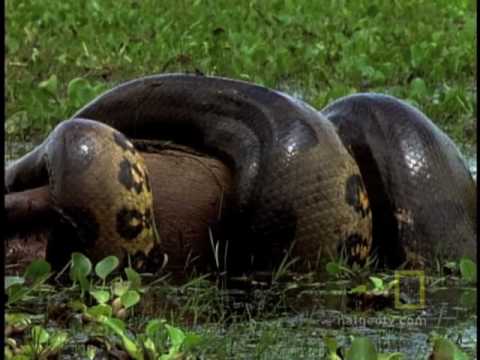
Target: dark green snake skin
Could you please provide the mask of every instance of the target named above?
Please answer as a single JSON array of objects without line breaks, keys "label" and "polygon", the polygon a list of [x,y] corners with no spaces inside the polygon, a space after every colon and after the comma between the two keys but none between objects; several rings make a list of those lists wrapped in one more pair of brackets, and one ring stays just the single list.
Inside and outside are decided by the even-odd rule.
[{"label": "dark green snake skin", "polygon": [[379,253],[379,257],[388,267],[395,267],[406,261],[418,266],[433,265],[435,260],[448,258],[457,260],[462,256],[476,257],[477,222],[476,217],[476,184],[459,151],[451,140],[422,113],[408,104],[393,97],[379,94],[359,94],[339,99],[321,111],[336,127],[344,144],[351,152],[360,168],[370,200],[372,210],[374,247]]},{"label": "dark green snake skin", "polygon": [[[97,122],[105,124],[110,131],[132,140],[164,140],[187,146],[221,159],[232,169],[234,176],[234,192],[227,205],[218,229],[213,229],[213,240],[218,243],[221,260],[232,272],[273,268],[288,254],[301,259],[297,264],[299,269],[313,269],[343,252],[350,262],[361,262],[374,253],[384,265],[396,267],[407,261],[415,265],[431,264],[436,255],[452,257],[476,254],[476,186],[453,143],[421,113],[405,103],[391,97],[375,94],[361,94],[341,99],[319,112],[302,102],[279,92],[245,82],[222,78],[179,74],[168,74],[141,78],[120,85],[95,99],[64,123],[80,124],[80,129],[72,130],[70,135],[74,140]],[[119,186],[134,195],[136,182],[148,185],[148,175],[132,146],[107,136],[110,148],[97,146],[91,156],[107,155],[99,167],[91,173],[80,169],[68,183],[71,189],[84,188],[90,200],[81,206],[100,228],[107,218],[117,220],[117,230],[113,237],[121,235],[118,212],[133,201],[126,196],[120,201],[100,200],[106,186],[113,195]],[[8,191],[17,191],[47,183],[57,183],[71,176],[70,158],[60,156],[67,148],[46,146],[47,142],[6,169],[6,186]],[[112,252],[112,248],[97,246],[98,242],[79,239],[83,246],[97,249],[97,256]],[[161,219],[148,220],[148,216],[129,218],[131,227],[138,227],[138,222],[161,225]],[[121,173],[123,157],[128,151],[133,153],[123,177],[108,175]],[[93,142],[102,143],[103,124],[98,133],[89,133]],[[82,160],[82,146],[69,146],[68,150]],[[142,215],[149,211],[148,198],[139,202]],[[55,192],[59,204],[71,195]],[[77,229],[90,227],[80,220],[72,221]],[[111,202],[112,206],[100,206],[95,200]],[[98,186],[98,178],[106,178],[110,179]],[[58,171],[47,170],[45,164],[49,164]],[[145,240],[149,250],[153,240]],[[54,133],[49,136],[55,140],[59,136]],[[49,248],[60,246],[57,241]]]}]

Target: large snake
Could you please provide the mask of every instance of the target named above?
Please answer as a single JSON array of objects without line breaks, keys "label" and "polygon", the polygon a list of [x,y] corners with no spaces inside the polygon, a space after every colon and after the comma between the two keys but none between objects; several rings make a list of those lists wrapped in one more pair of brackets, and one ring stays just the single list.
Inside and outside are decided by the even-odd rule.
[{"label": "large snake", "polygon": [[396,267],[407,260],[417,267],[423,264],[434,265],[435,259],[457,259],[467,255],[475,260],[477,231],[476,210],[476,184],[459,151],[450,138],[429,120],[423,113],[406,103],[391,96],[376,94],[358,94],[339,99],[321,111],[336,127],[344,144],[351,152],[360,168],[371,204],[373,225],[373,245],[384,264],[390,267]]},{"label": "large snake", "polygon": [[[344,249],[350,261],[362,261],[369,255],[371,246],[371,218],[368,201],[358,167],[339,139],[332,124],[313,108],[284,94],[245,82],[213,77],[174,74],[147,77],[121,84],[91,102],[73,116],[74,122],[81,118],[94,120],[109,125],[131,139],[168,140],[195,148],[221,158],[233,169],[236,190],[229,204],[230,211],[223,220],[226,230],[222,232],[221,253],[226,256],[229,269],[268,268],[279,263],[293,246],[306,266],[316,266],[321,259],[327,261]],[[11,190],[19,190],[19,183],[32,177],[27,174],[36,166],[26,156],[7,170],[7,184]],[[45,149],[38,152],[51,163],[52,153]],[[118,218],[114,206],[104,217]],[[93,183],[103,174],[100,168],[97,176],[89,178]],[[107,243],[112,240],[98,238],[96,243]],[[103,218],[99,217],[96,222],[101,224]],[[69,151],[82,151],[80,147]]]},{"label": "large snake", "polygon": [[[362,261],[372,254],[372,220],[369,197],[372,201],[374,250],[381,261],[390,266],[397,266],[406,261],[415,261],[411,254],[430,261],[435,254],[459,255],[476,253],[476,221],[475,185],[453,143],[421,113],[394,98],[377,95],[359,95],[341,99],[320,112],[287,95],[245,82],[221,78],[175,74],[146,77],[121,84],[96,99],[75,114],[67,123],[82,123],[89,118],[113,127],[135,143],[136,139],[168,140],[191,147],[224,160],[231,168],[235,176],[234,193],[222,222],[227,231],[219,232],[220,247],[229,269],[236,270],[269,268],[279,263],[288,252],[300,257],[304,268],[314,267],[343,251],[349,261]],[[31,185],[45,174],[45,163],[49,164],[49,182],[56,182],[56,177],[66,175],[60,162],[51,161],[56,158],[45,144],[7,169],[6,185],[14,192]],[[118,211],[126,206],[122,201],[112,201],[110,209],[96,216],[95,223],[99,224],[118,221]],[[93,248],[103,248],[99,244],[105,244],[102,254],[122,243],[99,236],[88,244]],[[126,149],[124,142],[115,141],[110,150],[120,157]],[[95,177],[89,176],[85,178],[90,192],[103,169],[99,169]],[[153,241],[138,238],[146,256]],[[69,151],[80,154],[82,148],[72,146]],[[119,159],[110,163],[119,172]],[[89,196],[101,196],[99,188]],[[122,185],[117,181],[111,181],[109,186]],[[52,168],[60,170],[52,177]],[[157,225],[161,227],[161,219],[156,219]],[[93,203],[83,207],[96,207]],[[146,214],[147,205],[142,205]]]}]

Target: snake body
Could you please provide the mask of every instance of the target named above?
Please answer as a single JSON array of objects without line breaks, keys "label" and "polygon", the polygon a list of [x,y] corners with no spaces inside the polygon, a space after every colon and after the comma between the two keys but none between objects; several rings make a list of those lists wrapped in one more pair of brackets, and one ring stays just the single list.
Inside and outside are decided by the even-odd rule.
[{"label": "snake body", "polygon": [[174,74],[154,76],[134,80],[118,86],[93,101],[75,114],[72,118],[87,118],[102,122],[120,131],[129,138],[169,140],[198,149],[219,157],[230,165],[235,176],[234,195],[232,201],[233,215],[225,219],[229,228],[236,229],[226,235],[231,255],[227,257],[232,268],[243,268],[250,260],[255,268],[272,266],[272,259],[281,259],[293,243],[305,263],[314,264],[322,257],[335,256],[339,248],[348,247],[350,258],[358,260],[366,258],[371,246],[371,220],[368,203],[358,167],[343,146],[332,125],[310,106],[279,92],[245,82],[221,78]]},{"label": "snake body", "polygon": [[6,184],[9,191],[21,191],[30,187],[43,185],[48,183],[53,207],[58,214],[58,223],[53,227],[47,249],[47,259],[56,267],[61,267],[69,260],[71,251],[83,251],[93,260],[97,261],[108,255],[115,255],[122,260],[127,255],[148,254],[158,240],[152,208],[153,196],[144,160],[135,149],[133,145],[124,135],[110,127],[94,121],[82,119],[61,122],[41,145],[13,164],[6,170]]},{"label": "snake body", "polygon": [[477,229],[476,220],[476,185],[459,151],[451,140],[420,111],[402,101],[391,96],[376,94],[356,94],[336,101],[321,111],[336,127],[342,142],[351,152],[360,168],[370,200],[372,212],[374,247],[385,265],[394,268],[407,261],[413,266],[434,265],[434,261],[440,259],[459,259],[462,255],[475,258]]},{"label": "snake body", "polygon": [[[161,227],[162,219],[151,218],[152,202],[147,172],[133,144],[143,141],[170,141],[220,159],[230,167],[234,176],[233,193],[221,222],[226,231],[213,232],[214,247],[229,270],[268,269],[278,265],[288,255],[300,257],[299,268],[315,268],[342,252],[350,262],[361,262],[374,253],[388,266],[395,267],[412,258],[411,253],[423,258],[436,254],[458,255],[476,251],[475,186],[454,144],[420,112],[394,98],[378,95],[359,95],[341,99],[319,112],[302,102],[282,93],[246,82],[222,78],[180,74],[168,74],[141,78],[119,85],[95,99],[58,127],[43,144],[7,168],[6,184],[9,191],[16,191],[50,182],[58,208],[72,226],[89,230],[104,223],[113,231],[102,237],[97,231],[77,241],[99,256],[116,253],[120,247],[130,254],[141,252],[146,256],[162,256],[155,250],[157,245],[168,254],[169,249],[153,236],[154,223]],[[119,233],[119,212],[133,202],[142,216],[127,219],[131,226],[142,230],[137,238],[128,240]],[[78,139],[87,139],[102,146],[90,146],[89,156],[100,159],[95,167],[79,166],[85,159],[83,143]],[[80,204],[72,214],[68,205],[71,198]],[[58,141],[67,134],[74,140],[67,142]],[[69,188],[79,192],[73,197],[68,192]],[[125,181],[128,172],[135,181]],[[88,217],[78,217],[77,213],[89,213]],[[52,253],[60,243],[52,242]],[[117,176],[124,170],[123,181]]]},{"label": "snake body", "polygon": [[[321,258],[327,261],[336,255],[339,250],[346,249],[349,260],[362,261],[369,255],[371,244],[371,217],[368,201],[358,167],[339,139],[332,124],[313,108],[284,94],[245,82],[220,78],[178,74],[147,77],[124,83],[103,94],[75,114],[70,121],[77,121],[82,118],[94,120],[112,127],[133,141],[137,139],[167,140],[194,148],[220,158],[232,168],[234,176],[234,193],[229,202],[231,211],[225,215],[226,233],[220,241],[221,255],[226,256],[229,269],[268,268],[280,262],[293,247],[294,253],[302,258],[304,267],[316,266]],[[21,159],[14,168],[7,169],[7,183],[13,189],[19,173],[19,164],[34,171],[32,163]],[[99,168],[97,176],[89,176],[85,181],[95,182],[103,173]],[[47,157],[53,156],[47,151]]]}]

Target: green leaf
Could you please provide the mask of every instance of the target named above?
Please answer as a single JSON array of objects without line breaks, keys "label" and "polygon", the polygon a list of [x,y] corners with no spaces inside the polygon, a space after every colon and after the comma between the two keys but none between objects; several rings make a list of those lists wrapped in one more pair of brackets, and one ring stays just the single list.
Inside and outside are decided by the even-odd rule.
[{"label": "green leaf", "polygon": [[164,323],[165,325],[165,320],[153,319],[147,323],[147,324],[145,328],[145,334],[151,339],[155,339],[163,328]]},{"label": "green leaf", "polygon": [[332,261],[326,264],[326,271],[331,275],[338,275],[341,271],[341,269],[338,263]]},{"label": "green leaf", "polygon": [[38,325],[32,327],[31,331],[32,341],[36,344],[42,344],[46,343],[49,339],[49,335],[47,331],[42,327]]},{"label": "green leaf", "polygon": [[91,290],[89,293],[94,297],[99,304],[103,304],[107,303],[110,299],[110,294],[108,291],[102,290]]},{"label": "green leaf", "polygon": [[93,89],[90,84],[85,78],[78,77],[71,80],[68,85],[67,90],[67,94],[69,99],[72,103],[73,106],[78,107],[82,106],[94,97]]},{"label": "green leaf", "polygon": [[166,329],[167,329],[172,346],[176,351],[179,351],[186,337],[185,333],[180,329],[169,325],[165,324]]},{"label": "green leaf", "polygon": [[91,316],[97,320],[103,316],[110,318],[112,315],[112,308],[110,305],[106,304],[98,304],[87,309],[86,313]]},{"label": "green leaf", "polygon": [[347,353],[346,360],[377,360],[377,354],[374,346],[372,342],[369,338],[363,337],[356,337],[353,342],[351,346]]},{"label": "green leaf", "polygon": [[135,290],[139,290],[141,287],[141,278],[139,274],[132,268],[128,267],[129,268],[125,268],[125,272],[128,280],[130,283],[130,289]]},{"label": "green leaf", "polygon": [[462,279],[469,283],[476,283],[477,281],[477,271],[475,261],[474,263],[471,259],[464,257],[460,259],[459,267],[462,278]]},{"label": "green leaf", "polygon": [[87,307],[83,301],[77,300],[73,300],[69,302],[68,305],[73,311],[80,312],[82,313],[87,311]]},{"label": "green leaf", "polygon": [[101,322],[107,326],[119,336],[125,349],[132,358],[136,360],[143,360],[144,358],[143,352],[141,347],[136,344],[136,342],[131,339],[126,335],[124,323],[118,319],[102,317]]},{"label": "green leaf", "polygon": [[92,265],[89,259],[84,255],[80,253],[76,252],[74,252],[71,256],[72,261],[70,274],[72,279],[72,280],[76,280],[81,276],[85,277],[89,275],[91,271],[92,267]]},{"label": "green leaf", "polygon": [[434,338],[433,350],[431,358],[436,359],[443,359],[448,360],[446,359],[459,360],[467,360],[470,358],[466,354],[457,347],[454,343],[447,339],[439,337]]},{"label": "green leaf", "polygon": [[46,280],[50,274],[51,268],[50,264],[44,260],[34,260],[29,264],[24,273],[25,280],[30,282],[36,285]]},{"label": "green leaf", "polygon": [[120,297],[122,305],[127,309],[133,306],[139,302],[140,300],[140,296],[137,291],[133,290],[129,290],[124,294]]},{"label": "green leaf", "polygon": [[192,332],[188,332],[185,337],[185,338],[183,342],[183,346],[182,350],[184,351],[188,351],[192,348],[196,346],[197,346],[203,342],[203,337],[197,334]]},{"label": "green leaf", "polygon": [[59,331],[57,332],[51,336],[49,343],[49,347],[51,351],[56,352],[58,351],[65,346],[68,339],[68,333],[63,331]]},{"label": "green leaf", "polygon": [[40,88],[44,89],[51,94],[51,95],[56,96],[58,88],[58,80],[56,75],[54,74],[48,78],[48,79],[41,82],[40,81],[39,88]]},{"label": "green leaf", "polygon": [[115,281],[112,285],[112,290],[114,295],[118,297],[120,297],[126,293],[130,288],[131,285],[129,281],[128,281],[118,280],[120,281]]},{"label": "green leaf", "polygon": [[143,340],[143,344],[144,348],[148,351],[148,354],[150,354],[150,357],[153,358],[157,355],[157,350],[155,344],[150,338],[147,338]]},{"label": "green leaf", "polygon": [[95,272],[99,278],[101,278],[104,282],[106,278],[106,277],[117,268],[119,264],[119,259],[115,256],[107,256],[96,264],[95,268]]},{"label": "green leaf", "polygon": [[428,90],[426,85],[423,79],[419,78],[414,78],[410,84],[410,95],[414,98],[418,100],[421,100],[428,95]]},{"label": "green leaf", "polygon": [[467,289],[463,291],[462,292],[459,301],[459,305],[468,309],[470,309],[474,312],[477,304],[477,299],[476,294],[477,296],[477,290],[475,289]]},{"label": "green leaf", "polygon": [[374,285],[374,289],[379,290],[383,290],[384,288],[384,284],[382,279],[377,277],[371,276],[369,278],[373,284]]}]

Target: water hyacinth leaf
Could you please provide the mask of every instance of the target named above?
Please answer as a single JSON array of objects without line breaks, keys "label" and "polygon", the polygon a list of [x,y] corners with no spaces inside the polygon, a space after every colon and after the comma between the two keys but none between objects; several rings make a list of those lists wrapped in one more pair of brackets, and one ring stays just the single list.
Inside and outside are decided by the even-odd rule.
[{"label": "water hyacinth leaf", "polygon": [[28,266],[25,271],[24,276],[25,280],[35,284],[41,283],[47,279],[49,275],[51,270],[51,266],[47,261],[43,260],[33,260]]},{"label": "water hyacinth leaf", "polygon": [[420,78],[414,78],[410,84],[410,94],[416,99],[420,99],[423,97],[427,96],[428,92],[428,90],[424,80]]},{"label": "water hyacinth leaf", "polygon": [[98,320],[99,319],[103,316],[109,318],[112,316],[112,309],[110,305],[106,304],[98,304],[87,309],[86,313],[94,318]]},{"label": "water hyacinth leaf", "polygon": [[113,283],[112,288],[113,294],[118,297],[120,297],[126,293],[130,288],[130,286],[131,286],[129,281],[125,281],[121,280]]},{"label": "water hyacinth leaf", "polygon": [[356,337],[353,341],[351,346],[347,353],[346,360],[377,360],[377,353],[374,346],[372,342],[369,338],[363,337]]},{"label": "water hyacinth leaf", "polygon": [[145,332],[147,336],[151,339],[155,339],[163,328],[164,323],[165,325],[165,320],[153,319],[147,323],[147,324],[145,328]]},{"label": "water hyacinth leaf", "polygon": [[477,279],[477,272],[476,265],[471,259],[467,258],[462,258],[460,261],[459,266],[462,279],[469,283],[476,283]]},{"label": "water hyacinth leaf", "polygon": [[67,89],[67,93],[69,101],[71,102],[74,107],[79,107],[85,104],[95,96],[94,92],[90,84],[85,78],[78,77],[71,80],[68,85]]},{"label": "water hyacinth leaf", "polygon": [[103,83],[99,83],[92,87],[92,90],[94,94],[94,96],[96,96],[106,91],[109,87],[107,84]]},{"label": "water hyacinth leaf", "polygon": [[341,268],[337,263],[332,261],[326,264],[326,268],[327,272],[331,275],[337,275],[341,272]]},{"label": "water hyacinth leaf", "polygon": [[72,254],[70,272],[69,274],[71,279],[74,283],[79,282],[82,294],[86,291],[88,291],[90,287],[90,283],[87,277],[90,273],[92,268],[92,265],[89,259],[83,254],[74,252]]},{"label": "water hyacinth leaf", "polygon": [[56,95],[58,88],[58,81],[57,76],[54,74],[47,79],[39,83],[39,88],[44,89],[50,94],[54,96]]},{"label": "water hyacinth leaf", "polygon": [[476,289],[467,289],[462,292],[462,293],[459,300],[459,304],[464,307],[473,311],[475,311],[477,303],[477,293]]},{"label": "water hyacinth leaf", "polygon": [[104,282],[106,278],[109,274],[110,274],[117,268],[119,264],[119,259],[115,256],[107,256],[96,264],[95,268],[95,272],[99,278],[101,278]]},{"label": "water hyacinth leaf", "polygon": [[38,344],[42,344],[46,343],[49,339],[49,335],[47,331],[42,327],[38,325],[32,327],[31,332],[32,339],[34,343]]},{"label": "water hyacinth leaf", "polygon": [[373,284],[374,288],[378,290],[382,290],[384,288],[384,284],[382,279],[380,278],[371,276],[369,278]]},{"label": "water hyacinth leaf", "polygon": [[125,330],[125,324],[121,320],[113,318],[107,317],[103,317],[100,321],[109,328],[116,334],[121,338],[123,346],[127,352],[133,359],[138,360],[143,360],[144,358],[143,352],[141,347],[136,344],[136,342],[131,339],[126,335]]},{"label": "water hyacinth leaf", "polygon": [[180,329],[169,325],[165,324],[166,329],[167,329],[172,346],[172,348],[176,350],[177,351],[179,351],[186,337],[185,333]]},{"label": "water hyacinth leaf", "polygon": [[111,318],[110,320],[109,318],[109,323],[114,325],[115,327],[119,329],[123,332],[125,332],[127,327],[126,326],[125,322],[123,320],[116,318]]},{"label": "water hyacinth leaf", "polygon": [[442,359],[463,360],[467,360],[470,358],[466,354],[457,347],[454,343],[447,339],[439,337],[435,337],[433,343],[433,351],[430,358],[435,359]]},{"label": "water hyacinth leaf", "polygon": [[68,303],[69,308],[73,310],[73,311],[82,312],[82,313],[87,311],[87,307],[83,301],[77,300],[73,300]]},{"label": "water hyacinth leaf", "polygon": [[103,304],[107,303],[110,299],[110,294],[108,291],[102,290],[93,290],[89,292],[96,300],[99,304]]},{"label": "water hyacinth leaf", "polygon": [[49,342],[49,347],[51,351],[56,352],[60,350],[60,349],[64,347],[68,339],[68,333],[67,333],[63,331],[59,331],[52,335]]},{"label": "water hyacinth leaf", "polygon": [[146,340],[144,337],[143,341],[143,345],[147,352],[151,358],[154,358],[154,356],[157,352],[157,350],[155,344],[151,339],[147,337]]},{"label": "water hyacinth leaf", "polygon": [[87,277],[90,273],[92,268],[92,265],[89,259],[84,255],[80,253],[74,252],[71,256],[72,263],[71,264],[71,271],[70,273],[72,277],[72,280],[76,280],[79,276]]},{"label": "water hyacinth leaf", "polygon": [[130,290],[121,296],[121,302],[123,306],[127,309],[133,306],[139,302],[140,300],[140,296],[137,291],[133,290]]},{"label": "water hyacinth leaf", "polygon": [[192,332],[188,332],[185,337],[184,341],[183,342],[183,351],[187,351],[196,346],[197,346],[203,342],[203,337],[197,334]]},{"label": "water hyacinth leaf", "polygon": [[135,290],[139,290],[141,287],[141,278],[139,274],[132,268],[128,267],[129,268],[125,268],[125,273],[129,282],[130,282],[130,289]]}]

